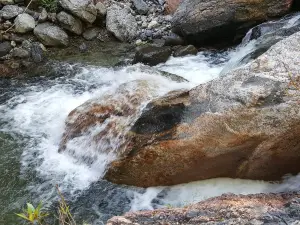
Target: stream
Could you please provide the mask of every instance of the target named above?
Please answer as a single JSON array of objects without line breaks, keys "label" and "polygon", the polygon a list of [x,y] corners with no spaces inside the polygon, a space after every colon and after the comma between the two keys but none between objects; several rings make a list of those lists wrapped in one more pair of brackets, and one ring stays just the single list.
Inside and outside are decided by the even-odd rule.
[{"label": "stream", "polygon": [[[300,14],[295,14],[275,22],[271,22],[260,25],[249,32],[240,46],[222,51],[203,51],[194,56],[189,56],[178,58],[171,57],[167,62],[151,68],[140,64],[118,67],[103,67],[99,66],[61,63],[58,70],[69,71],[65,76],[30,78],[23,80],[0,80],[0,224],[10,225],[22,223],[13,213],[20,212],[26,202],[30,202],[36,205],[40,200],[51,212],[55,209],[58,198],[54,185],[58,185],[63,194],[66,198],[76,218],[80,222],[85,221],[93,225],[103,224],[114,215],[120,215],[129,211],[151,209],[165,207],[179,207],[225,193],[243,194],[299,190],[299,177],[286,177],[283,183],[272,183],[237,179],[221,178],[195,182],[168,187],[152,187],[146,189],[113,184],[102,179],[107,165],[116,157],[112,154],[95,152],[91,155],[92,145],[88,151],[79,145],[74,147],[76,156],[83,156],[95,157],[91,162],[85,162],[69,155],[68,152],[58,153],[59,144],[64,131],[66,118],[72,110],[90,99],[103,96],[108,93],[113,95],[120,85],[136,80],[145,80],[155,88],[154,97],[163,95],[170,91],[182,89],[189,89],[216,78],[256,57],[277,41],[293,32],[300,30]],[[172,79],[161,71],[178,75],[188,81]]]}]

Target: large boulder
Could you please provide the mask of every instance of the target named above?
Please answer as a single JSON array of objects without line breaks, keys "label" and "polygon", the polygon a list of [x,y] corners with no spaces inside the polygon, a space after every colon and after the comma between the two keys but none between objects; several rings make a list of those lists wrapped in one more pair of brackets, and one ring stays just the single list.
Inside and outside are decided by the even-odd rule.
[{"label": "large boulder", "polygon": [[31,31],[35,28],[35,21],[33,17],[26,13],[21,13],[23,14],[18,15],[14,21],[15,25],[15,28],[16,32],[21,33],[25,33]]},{"label": "large boulder", "polygon": [[299,225],[300,216],[298,212],[300,211],[300,197],[299,193],[279,193],[277,194],[254,194],[245,196],[229,194],[216,197],[182,208],[176,208],[160,209],[149,211],[130,212],[125,214],[124,216],[117,216],[107,221],[107,225],[132,225],[145,224],[149,225],[166,224],[177,224],[194,225],[198,224],[217,225],[242,225],[247,224],[251,225],[272,224],[288,224]]},{"label": "large boulder", "polygon": [[23,9],[20,7],[16,5],[5,5],[0,11],[0,18],[6,19],[6,20],[15,18],[17,16],[22,13],[23,13]]},{"label": "large boulder", "polygon": [[89,23],[93,23],[96,19],[97,15],[97,10],[92,0],[60,0],[60,5],[65,9],[70,12],[74,15],[78,17],[84,21]]},{"label": "large boulder", "polygon": [[174,14],[172,23],[173,31],[184,37],[190,42],[199,45],[214,43],[221,40],[232,41],[239,32],[243,33],[252,25],[265,20],[268,18],[280,16],[288,12],[292,5],[293,0],[263,0],[249,1],[227,0],[218,0],[214,1],[208,0],[183,0]]},{"label": "large boulder", "polygon": [[125,7],[123,8],[117,5],[112,5],[112,6],[108,8],[107,12],[106,21],[106,26],[109,31],[114,34],[114,36],[118,39],[123,42],[129,42],[136,38],[138,29],[137,28],[137,23],[134,16],[130,13],[130,9]]},{"label": "large boulder", "polygon": [[78,35],[79,35],[82,33],[83,29],[82,22],[78,19],[67,13],[63,11],[61,11],[61,12],[57,14],[57,19],[62,27],[67,30]]},{"label": "large boulder", "polygon": [[[143,103],[150,100],[153,90],[147,81],[139,80],[120,85],[116,93],[104,95],[98,98],[92,99],[86,102],[72,111],[70,113],[66,121],[66,130],[61,141],[59,151],[63,151],[68,150],[68,145],[72,145],[77,139],[86,135],[90,137],[91,142],[89,145],[95,144],[97,146],[95,150],[101,152],[117,151],[116,154],[121,155],[126,144],[124,136],[130,126],[136,119],[140,112],[140,108]],[[136,91],[132,93],[131,88]]]},{"label": "large boulder", "polygon": [[176,92],[155,100],[150,103],[128,133],[128,155],[111,163],[105,176],[110,182],[146,187],[164,185],[171,185],[193,181],[221,177],[226,177],[265,180],[280,180],[286,173],[297,174],[300,170],[300,118],[299,93],[289,80],[294,76],[299,76],[300,64],[300,34],[299,32],[275,44],[265,53],[250,63],[212,81],[201,85],[187,92]]},{"label": "large boulder", "polygon": [[59,27],[51,23],[46,22],[46,23],[39,24],[35,27],[34,32],[35,35],[44,45],[49,46],[66,46],[69,44],[69,40],[68,36],[64,30],[63,30]]}]

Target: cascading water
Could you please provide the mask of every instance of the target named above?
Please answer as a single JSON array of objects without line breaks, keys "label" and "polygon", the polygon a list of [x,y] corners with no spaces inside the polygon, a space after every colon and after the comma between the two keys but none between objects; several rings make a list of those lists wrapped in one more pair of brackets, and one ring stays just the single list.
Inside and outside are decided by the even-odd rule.
[{"label": "cascading water", "polygon": [[[93,135],[107,127],[96,126],[67,145],[65,151],[57,152],[65,129],[65,120],[70,112],[87,101],[93,99],[105,103],[108,98],[122,99],[121,87],[130,94],[139,90],[135,85],[127,85],[133,82],[141,81],[147,83],[151,90],[143,100],[139,103],[135,112],[128,118],[123,118],[113,121],[124,127],[123,133],[129,129],[147,102],[170,91],[184,88],[189,89],[212,79],[241,64],[249,61],[257,49],[262,50],[261,45],[267,38],[275,35],[277,41],[289,33],[298,31],[300,20],[300,15],[296,14],[276,22],[263,24],[253,29],[249,32],[241,45],[235,49],[221,52],[201,52],[196,56],[189,56],[181,58],[170,58],[168,62],[151,68],[139,64],[120,68],[107,68],[91,66],[79,66],[63,65],[71,73],[63,77],[34,79],[25,81],[1,81],[0,106],[0,198],[2,203],[0,207],[1,216],[0,224],[16,224],[15,217],[12,213],[18,211],[26,201],[35,202],[42,200],[49,208],[56,199],[54,187],[57,183],[74,210],[76,218],[95,224],[100,224],[113,215],[118,215],[130,210],[153,209],[168,205],[181,206],[228,192],[242,194],[299,189],[296,177],[288,178],[284,184],[272,184],[264,182],[222,178],[196,182],[168,187],[158,187],[145,189],[116,185],[102,180],[107,164],[118,156],[109,149],[117,149],[122,141],[122,136],[111,136],[104,142],[109,144],[104,147],[91,144]],[[159,71],[165,71],[183,77],[182,79]],[[259,36],[255,30],[259,30]]]}]

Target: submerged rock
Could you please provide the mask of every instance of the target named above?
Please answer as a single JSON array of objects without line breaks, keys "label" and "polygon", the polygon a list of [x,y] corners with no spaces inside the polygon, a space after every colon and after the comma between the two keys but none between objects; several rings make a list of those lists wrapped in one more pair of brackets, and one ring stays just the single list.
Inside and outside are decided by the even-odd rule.
[{"label": "submerged rock", "polygon": [[184,0],[179,6],[174,15],[172,23],[173,31],[179,34],[185,38],[191,43],[198,45],[209,44],[224,40],[231,41],[235,38],[238,31],[246,32],[247,29],[258,22],[266,20],[266,18],[280,16],[288,12],[292,5],[293,0],[271,0],[267,1],[263,0],[253,1],[220,0],[214,1],[206,0],[202,1],[194,0]]},{"label": "submerged rock", "polygon": [[245,195],[247,196],[229,194],[209,199],[189,206],[184,208],[159,209],[150,211],[131,212],[127,213],[123,216],[116,216],[107,221],[107,225],[140,225],[145,224],[149,225],[164,224],[180,224],[191,225],[206,224],[213,225],[238,224],[242,225],[247,224],[295,224],[299,224],[300,220],[300,193],[280,193],[278,194],[261,194]]},{"label": "submerged rock", "polygon": [[173,54],[174,57],[182,57],[188,55],[197,55],[198,51],[193,45],[190,45],[186,46],[178,46],[175,50]]},{"label": "submerged rock", "polygon": [[300,170],[300,138],[300,118],[299,95],[289,83],[290,76],[299,76],[300,62],[300,33],[296,33],[273,46],[265,53],[252,62],[212,81],[201,85],[188,92],[171,94],[153,101],[148,105],[129,133],[131,141],[127,148],[128,156],[112,162],[105,176],[110,182],[144,187],[176,184],[219,177],[226,177],[265,180],[280,180],[286,173],[297,174]]}]

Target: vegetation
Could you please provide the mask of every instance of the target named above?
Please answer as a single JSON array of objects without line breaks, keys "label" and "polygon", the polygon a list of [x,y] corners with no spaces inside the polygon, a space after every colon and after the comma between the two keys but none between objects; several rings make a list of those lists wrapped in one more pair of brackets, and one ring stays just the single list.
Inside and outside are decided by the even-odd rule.
[{"label": "vegetation", "polygon": [[[27,203],[27,209],[23,209],[23,213],[16,213],[16,215],[26,221],[30,224],[47,225],[45,221],[45,217],[49,216],[50,214],[43,212],[43,209],[41,201],[38,206],[35,208],[31,203]],[[76,221],[75,220],[70,211],[70,207],[66,203],[65,199],[59,189],[57,185],[56,188],[60,198],[59,204],[57,212],[58,216],[55,217],[58,221],[60,225],[77,225]],[[89,224],[83,223],[83,225],[87,225]]]},{"label": "vegetation", "polygon": [[57,10],[58,5],[58,1],[56,0],[39,0],[39,5],[46,9],[49,12],[56,12]]}]

